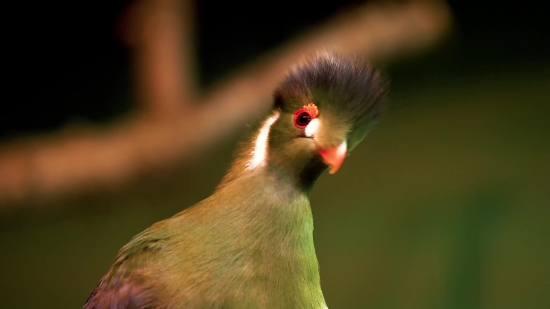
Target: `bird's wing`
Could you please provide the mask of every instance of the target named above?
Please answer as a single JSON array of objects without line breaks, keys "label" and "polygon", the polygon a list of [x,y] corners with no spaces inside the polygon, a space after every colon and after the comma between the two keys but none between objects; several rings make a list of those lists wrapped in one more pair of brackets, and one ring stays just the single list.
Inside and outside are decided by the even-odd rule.
[{"label": "bird's wing", "polygon": [[166,238],[160,233],[146,230],[132,239],[133,240],[121,249],[114,263],[93,291],[84,305],[84,309],[149,309],[158,308],[156,302],[157,292],[163,289],[152,277],[150,262],[154,260],[154,256],[163,249]]}]

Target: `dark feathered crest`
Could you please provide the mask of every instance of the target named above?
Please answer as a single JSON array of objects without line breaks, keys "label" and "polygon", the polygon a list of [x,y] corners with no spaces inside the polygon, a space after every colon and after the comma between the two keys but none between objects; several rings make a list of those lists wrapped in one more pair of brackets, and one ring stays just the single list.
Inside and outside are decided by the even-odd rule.
[{"label": "dark feathered crest", "polygon": [[386,107],[384,96],[388,89],[389,81],[383,77],[379,70],[375,69],[371,64],[356,57],[347,55],[337,52],[321,52],[312,57],[307,59],[295,67],[291,71],[275,91],[275,105],[281,109],[290,112],[300,107],[306,101],[310,101],[318,105],[320,110],[325,109],[344,117],[354,126],[362,126],[374,123]]}]

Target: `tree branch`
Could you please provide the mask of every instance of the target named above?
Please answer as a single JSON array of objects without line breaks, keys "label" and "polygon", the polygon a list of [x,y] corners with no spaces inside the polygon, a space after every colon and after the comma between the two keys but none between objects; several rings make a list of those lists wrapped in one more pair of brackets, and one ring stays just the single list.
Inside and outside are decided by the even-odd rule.
[{"label": "tree branch", "polygon": [[[179,2],[175,0],[161,0],[152,14],[156,16],[141,19],[138,29],[150,29],[139,32],[144,37],[129,35],[130,42],[136,46],[138,84],[145,89],[142,98],[147,112],[109,125],[97,127],[67,128],[61,131],[10,142],[0,145],[0,205],[8,201],[23,201],[31,199],[48,199],[92,188],[99,188],[129,181],[138,175],[185,160],[189,160],[232,132],[240,125],[255,118],[269,108],[271,93],[290,65],[316,50],[336,47],[341,50],[387,61],[404,53],[414,52],[430,46],[448,29],[450,22],[448,7],[441,1],[422,1],[399,5],[366,5],[340,15],[325,24],[301,36],[222,80],[205,94],[194,109],[179,106],[196,100],[190,35],[185,35],[186,43],[182,57],[180,35],[175,29],[181,28],[181,19],[166,8]],[[149,117],[150,113],[162,117]],[[151,0],[143,0],[149,6]],[[144,26],[150,22],[155,26]],[[188,134],[197,131],[202,134]],[[189,11],[188,3],[184,8]]]}]

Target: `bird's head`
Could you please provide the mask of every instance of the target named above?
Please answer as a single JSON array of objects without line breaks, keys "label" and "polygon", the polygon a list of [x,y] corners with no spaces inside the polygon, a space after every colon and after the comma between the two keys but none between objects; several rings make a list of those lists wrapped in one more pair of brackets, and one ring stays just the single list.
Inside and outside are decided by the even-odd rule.
[{"label": "bird's head", "polygon": [[336,172],[342,164],[346,156],[366,135],[385,108],[384,97],[387,87],[387,83],[380,73],[369,64],[357,58],[339,54],[325,52],[308,59],[291,70],[275,91],[273,111],[264,123],[256,136],[256,144],[252,152],[253,156],[248,165],[249,169],[266,164],[278,170],[283,170],[299,177],[302,182],[311,183],[328,167],[331,174]]}]

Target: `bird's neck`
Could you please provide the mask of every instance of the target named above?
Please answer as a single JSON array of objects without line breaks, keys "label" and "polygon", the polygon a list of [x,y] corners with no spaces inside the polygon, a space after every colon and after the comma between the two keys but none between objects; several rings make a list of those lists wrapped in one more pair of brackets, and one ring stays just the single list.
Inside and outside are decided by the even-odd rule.
[{"label": "bird's neck", "polygon": [[[249,290],[259,292],[266,303],[264,307],[277,308],[312,308],[310,303],[319,303],[318,309],[324,301],[320,285],[319,268],[315,252],[313,236],[313,219],[308,196],[305,192],[288,183],[276,173],[272,173],[266,167],[246,172],[216,191],[214,198],[224,200],[223,206],[213,210],[226,223],[216,227],[224,235],[214,238],[219,239],[230,238],[230,244],[215,245],[216,252],[224,257],[231,256],[238,256],[231,272],[234,281],[247,282]],[[254,280],[249,281],[252,273]]]},{"label": "bird's neck", "polygon": [[[309,201],[309,194],[312,182],[306,186],[302,181],[300,175],[295,172],[291,165],[282,163],[290,161],[279,156],[278,151],[267,148],[266,155],[261,162],[256,162],[254,166],[250,164],[255,161],[254,154],[258,154],[257,142],[258,134],[256,134],[248,146],[242,149],[216,191],[217,194],[224,195],[223,199],[228,200],[238,199],[231,203],[240,209],[236,212],[245,216],[249,215],[255,218],[244,223],[250,228],[270,234],[270,231],[278,231],[277,235],[283,236],[288,233],[294,237],[306,236],[307,241],[311,241],[311,230],[304,235],[298,231],[307,231],[302,228],[312,225],[312,216]],[[234,192],[238,192],[239,196],[233,196]]]},{"label": "bird's neck", "polygon": [[215,192],[216,198],[222,199],[232,207],[222,210],[225,217],[236,224],[242,230],[251,231],[245,234],[255,238],[251,241],[250,246],[261,246],[266,245],[265,252],[278,251],[284,245],[290,250],[297,250],[297,248],[313,249],[313,219],[310,206],[308,193],[288,181],[278,173],[274,173],[266,167],[241,174],[242,175],[222,186]]},{"label": "bird's neck", "polygon": [[[309,308],[312,303],[324,303],[321,288],[313,238],[313,218],[309,201],[309,190],[316,176],[307,182],[302,173],[296,173],[296,162],[286,158],[278,149],[268,148],[261,161],[253,155],[260,153],[256,146],[260,132],[241,153],[234,162],[230,170],[216,191],[214,198],[224,200],[224,207],[215,211],[230,225],[229,230],[224,232],[230,235],[237,232],[232,238],[236,242],[227,250],[236,250],[245,262],[247,270],[251,266],[267,291],[280,290],[275,301],[285,305],[270,307],[293,308]],[[283,289],[276,283],[280,282],[283,277],[285,284]],[[235,271],[240,275],[240,270]]]}]

